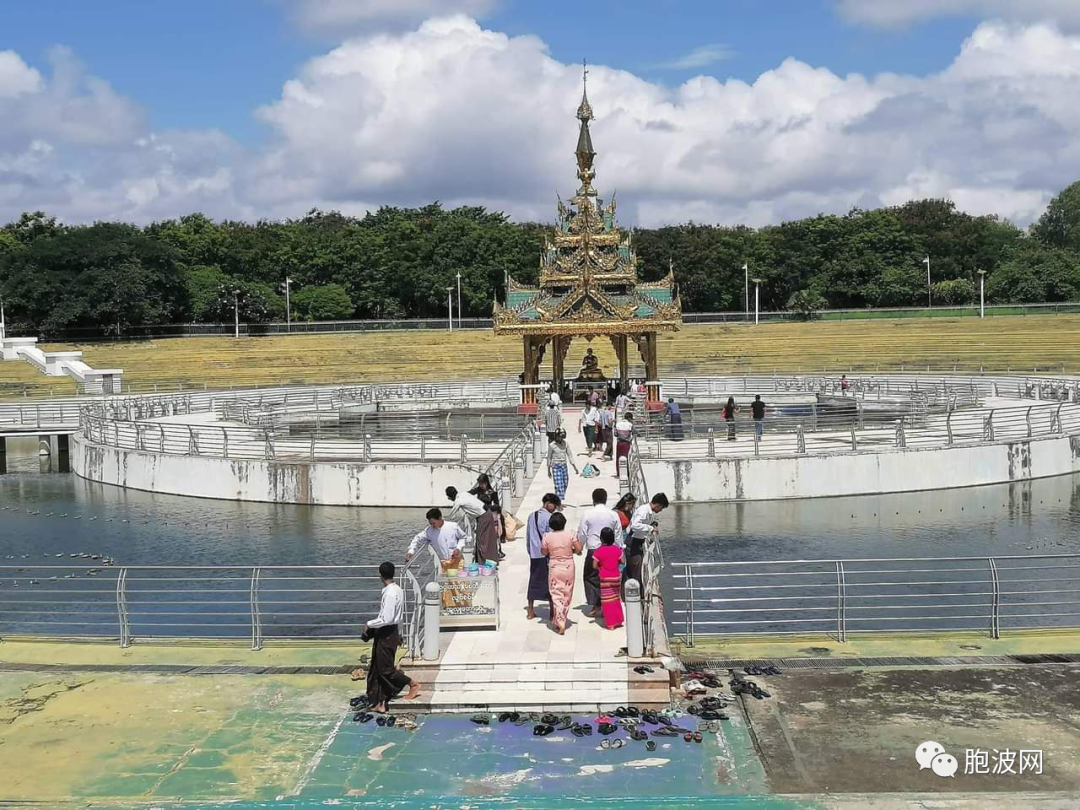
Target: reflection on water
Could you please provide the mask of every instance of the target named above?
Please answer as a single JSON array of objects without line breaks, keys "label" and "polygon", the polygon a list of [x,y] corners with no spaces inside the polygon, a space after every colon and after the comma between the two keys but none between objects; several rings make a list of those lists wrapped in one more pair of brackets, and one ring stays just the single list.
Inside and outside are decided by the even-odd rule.
[{"label": "reflection on water", "polygon": [[1013,555],[1080,552],[1080,476],[1063,476],[1025,483],[888,495],[728,504],[718,503],[674,506],[663,518],[665,553],[667,561],[723,561],[928,556]]}]

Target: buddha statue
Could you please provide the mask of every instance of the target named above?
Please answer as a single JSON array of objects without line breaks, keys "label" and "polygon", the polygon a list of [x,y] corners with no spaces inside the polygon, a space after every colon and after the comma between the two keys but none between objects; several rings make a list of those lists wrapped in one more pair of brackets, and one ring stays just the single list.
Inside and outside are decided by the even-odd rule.
[{"label": "buddha statue", "polygon": [[606,377],[601,370],[597,359],[591,347],[590,347],[583,358],[580,371],[577,380],[580,382],[606,382]]}]

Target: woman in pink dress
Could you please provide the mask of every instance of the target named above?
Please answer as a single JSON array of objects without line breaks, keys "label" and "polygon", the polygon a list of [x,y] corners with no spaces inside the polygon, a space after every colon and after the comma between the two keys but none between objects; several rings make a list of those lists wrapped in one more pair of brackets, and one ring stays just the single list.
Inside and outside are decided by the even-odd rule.
[{"label": "woman in pink dress", "polygon": [[614,530],[606,526],[600,533],[601,546],[594,552],[593,565],[597,568],[600,578],[601,601],[604,620],[608,629],[613,630],[623,626],[624,616],[620,596],[622,577],[621,566],[625,564],[623,549],[615,544]]},{"label": "woman in pink dress", "polygon": [[574,555],[581,553],[582,547],[574,532],[566,530],[566,518],[561,512],[555,512],[550,519],[548,532],[543,538],[541,550],[548,558],[549,588],[551,599],[551,610],[552,624],[561,636],[565,633],[567,618],[573,594],[575,578],[575,568]]}]

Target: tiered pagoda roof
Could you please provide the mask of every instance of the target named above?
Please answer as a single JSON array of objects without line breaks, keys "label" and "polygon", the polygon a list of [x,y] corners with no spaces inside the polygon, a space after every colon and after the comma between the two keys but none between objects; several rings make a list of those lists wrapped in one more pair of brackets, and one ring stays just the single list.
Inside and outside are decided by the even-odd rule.
[{"label": "tiered pagoda roof", "polygon": [[680,302],[671,270],[660,282],[640,283],[637,277],[638,260],[633,247],[633,234],[618,227],[614,194],[606,206],[593,187],[595,156],[589,125],[594,118],[586,88],[577,115],[580,126],[576,155],[580,185],[569,206],[559,199],[557,225],[540,255],[540,288],[527,288],[510,279],[505,305],[494,304],[495,334],[552,335],[627,335],[677,330],[682,323]]}]

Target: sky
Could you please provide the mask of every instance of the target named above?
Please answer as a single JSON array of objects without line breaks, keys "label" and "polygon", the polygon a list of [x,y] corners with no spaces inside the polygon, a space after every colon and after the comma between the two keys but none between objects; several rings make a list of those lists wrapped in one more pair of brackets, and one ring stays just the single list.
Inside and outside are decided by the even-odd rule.
[{"label": "sky", "polygon": [[40,208],[67,222],[125,220],[143,223],[200,211],[217,218],[297,218],[314,206],[358,215],[383,205],[482,204],[521,219],[551,221],[557,192],[570,197],[577,186],[573,162],[583,57],[588,59],[598,186],[604,196],[617,188],[622,222],[650,226],[688,221],[758,226],[804,216],[900,203],[914,197],[949,197],[965,210],[1029,224],[1061,188],[1080,178],[1080,106],[1075,103],[1080,72],[1080,2],[1062,0],[592,0],[186,0],[185,4],[122,0],[7,3],[0,36],[0,222]]}]

